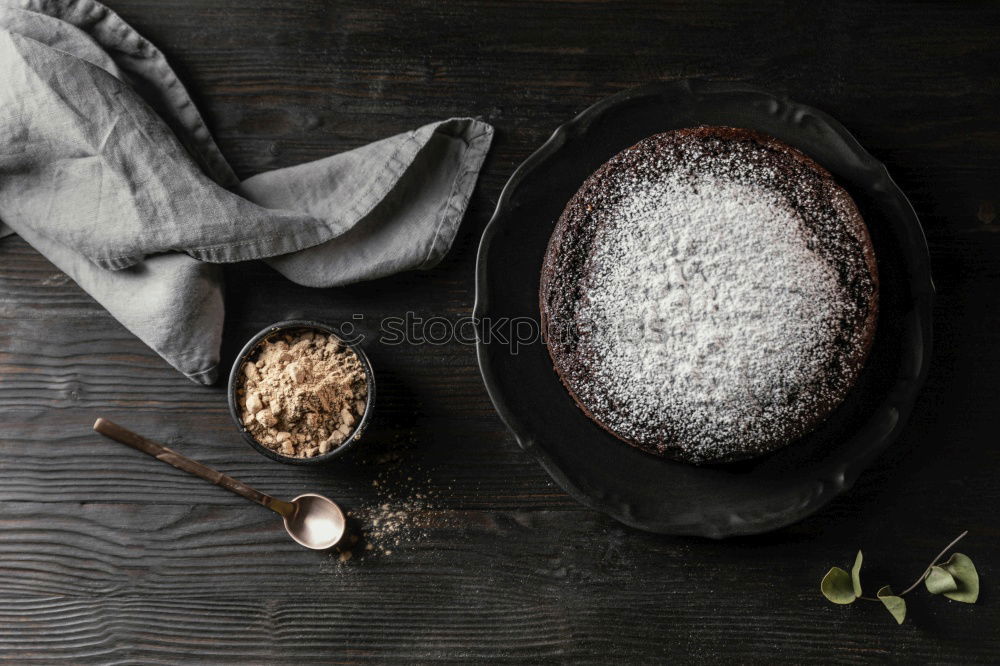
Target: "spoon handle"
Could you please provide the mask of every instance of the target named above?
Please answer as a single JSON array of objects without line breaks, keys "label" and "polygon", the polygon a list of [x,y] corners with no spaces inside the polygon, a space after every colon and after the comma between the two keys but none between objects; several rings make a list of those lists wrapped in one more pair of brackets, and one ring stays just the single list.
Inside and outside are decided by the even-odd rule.
[{"label": "spoon handle", "polygon": [[99,417],[92,427],[95,431],[113,440],[143,452],[163,462],[183,471],[203,479],[268,508],[285,517],[289,517],[295,513],[295,504],[272,497],[253,488],[240,481],[182,455],[168,448],[141,436],[117,424]]}]

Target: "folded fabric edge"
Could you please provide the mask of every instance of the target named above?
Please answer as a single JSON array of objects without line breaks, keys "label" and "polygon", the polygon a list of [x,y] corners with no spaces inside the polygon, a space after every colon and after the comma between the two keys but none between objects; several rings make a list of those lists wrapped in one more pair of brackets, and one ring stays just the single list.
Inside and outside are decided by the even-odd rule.
[{"label": "folded fabric edge", "polygon": [[490,148],[494,134],[493,126],[475,119],[471,126],[482,131],[467,140],[468,149],[463,158],[465,168],[460,170],[454,182],[449,196],[443,203],[437,228],[426,258],[417,268],[428,269],[438,264],[448,252],[464,217],[481,169]]},{"label": "folded fabric edge", "polygon": [[[315,267],[318,262],[335,261],[338,249],[321,245],[318,254],[311,249],[271,257],[264,261],[287,278],[300,285],[315,288],[331,288],[383,277],[405,271],[431,268],[440,261],[451,247],[476,184],[478,175],[490,147],[494,133],[493,126],[475,118],[463,117],[424,126],[417,133],[433,128],[433,134],[455,142],[446,179],[442,179],[440,192],[434,197],[435,203],[428,207],[425,224],[413,230],[419,237],[419,245],[408,259],[392,256],[388,262],[378,259],[365,271],[337,269],[329,273]],[[418,155],[429,147],[429,137],[419,142],[421,148],[401,160],[395,155],[386,167],[391,185],[380,187],[378,199],[370,199],[357,226],[365,225],[365,220],[392,191],[411,176],[410,169],[425,169],[427,165],[417,166]],[[347,238],[355,229],[349,229],[342,237]],[[396,233],[401,237],[408,233],[398,229]],[[331,240],[338,243],[339,237]]]},{"label": "folded fabric edge", "polygon": [[219,368],[218,363],[204,370],[192,373],[184,373],[185,376],[192,381],[198,384],[209,386],[215,384],[219,376]]},{"label": "folded fabric edge", "polygon": [[[120,304],[107,298],[112,292],[125,288],[124,283],[117,283],[125,277],[97,267],[87,258],[62,244],[38,233],[31,227],[13,228],[17,234],[68,276],[123,326],[174,368],[193,382],[204,385],[210,385],[216,382],[219,374],[218,347],[221,334],[221,317],[218,322],[218,332],[213,335],[213,341],[207,354],[191,354],[164,346],[162,341],[150,336],[149,331],[143,328],[142,321],[131,316],[124,310],[115,306]],[[182,262],[192,267],[201,266],[201,271],[213,271],[220,270],[208,264],[201,264],[187,257],[163,255],[158,261]],[[207,293],[205,298],[215,298],[215,293]],[[111,286],[105,283],[109,280],[116,282]]]},{"label": "folded fabric edge", "polygon": [[[475,183],[475,178],[491,143],[493,130],[489,124],[471,117],[457,117],[425,125],[398,137],[405,138],[388,158],[383,168],[385,174],[356,196],[346,207],[351,220],[349,224],[330,224],[319,220],[313,229],[299,229],[296,233],[284,232],[248,240],[187,248],[182,251],[195,259],[211,263],[228,263],[269,258],[293,253],[320,245],[339,236],[370,213],[399,183],[417,156],[435,133],[442,133],[465,142],[470,152],[462,157],[463,163],[468,159],[469,167],[460,171],[452,190],[445,202],[445,206],[453,206],[456,216],[446,215],[441,222],[451,222],[451,236],[448,235],[449,225],[439,223],[440,241],[436,237],[428,257],[437,256],[438,260],[447,251]],[[248,179],[234,191],[257,205],[268,206],[256,197],[250,183],[276,172],[264,172]],[[115,257],[102,260],[101,265],[112,270],[120,270],[140,261],[143,257]],[[281,170],[300,169],[314,163],[305,163]],[[302,213],[298,211],[283,211],[289,213]],[[434,246],[440,246],[435,254]]]}]

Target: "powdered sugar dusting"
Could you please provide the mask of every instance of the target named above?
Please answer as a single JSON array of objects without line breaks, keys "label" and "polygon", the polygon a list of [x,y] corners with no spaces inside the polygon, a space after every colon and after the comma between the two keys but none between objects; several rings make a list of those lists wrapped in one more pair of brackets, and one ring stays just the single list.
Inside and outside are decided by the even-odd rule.
[{"label": "powdered sugar dusting", "polygon": [[611,184],[616,191],[593,241],[584,288],[575,316],[579,355],[590,360],[590,381],[574,387],[581,402],[600,415],[606,426],[627,439],[679,442],[693,462],[724,459],[773,438],[786,422],[806,420],[842,391],[850,373],[829,375],[827,364],[836,351],[842,317],[853,305],[831,262],[816,251],[816,225],[803,224],[802,207],[766,184],[768,174],[747,174],[733,169],[731,158],[685,155],[698,169],[658,164],[643,175],[616,175]]}]

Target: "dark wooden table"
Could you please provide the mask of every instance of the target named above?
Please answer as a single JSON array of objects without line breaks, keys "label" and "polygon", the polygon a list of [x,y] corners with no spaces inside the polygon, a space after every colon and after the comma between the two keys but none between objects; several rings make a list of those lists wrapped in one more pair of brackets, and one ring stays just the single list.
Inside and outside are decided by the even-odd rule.
[{"label": "dark wooden table", "polygon": [[[491,408],[470,345],[368,346],[381,378],[380,422],[366,453],[322,472],[279,465],[252,453],[231,425],[222,388],[200,388],[170,368],[19,238],[0,241],[0,655],[14,662],[280,662],[385,660],[667,662],[1000,662],[1000,450],[998,446],[1000,342],[1000,5],[980,3],[616,3],[119,0],[112,7],[165,51],[191,90],[235,168],[242,176],[322,157],[449,115],[479,115],[496,125],[498,135],[454,248],[440,267],[343,289],[299,288],[260,264],[229,269],[226,357],[255,330],[292,314],[337,321],[361,314],[360,329],[405,312],[458,318],[472,311],[475,249],[500,189],[511,172],[559,123],[604,96],[650,80],[692,77],[748,81],[824,109],[847,125],[898,179],[926,224],[938,290],[934,363],[914,417],[901,438],[848,492],[814,517],[772,535],[718,542],[641,534],[576,505],[516,445]],[[114,419],[281,497],[312,489],[339,498],[363,518],[407,508],[408,528],[343,562],[339,554],[309,552],[290,542],[269,512],[93,435],[89,427],[98,414]],[[965,528],[971,532],[960,548],[977,562],[984,587],[978,606],[963,605],[915,591],[901,628],[875,603],[836,608],[819,596],[818,581],[830,565],[849,565],[858,546],[865,549],[868,584],[907,585],[943,545]]]}]

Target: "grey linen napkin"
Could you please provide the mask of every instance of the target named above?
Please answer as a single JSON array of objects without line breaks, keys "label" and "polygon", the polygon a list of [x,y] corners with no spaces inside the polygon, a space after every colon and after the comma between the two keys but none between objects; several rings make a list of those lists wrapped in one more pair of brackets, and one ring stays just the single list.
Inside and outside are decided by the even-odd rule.
[{"label": "grey linen napkin", "polygon": [[198,111],[161,53],[113,12],[93,0],[0,0],[0,236],[16,232],[75,280],[125,326],[191,380],[209,385],[217,379],[224,310],[220,263],[263,259],[291,280],[307,286],[330,287],[436,264],[451,245],[492,138],[491,126],[470,118],[449,119],[314,162],[260,174],[240,182],[213,141]]}]

